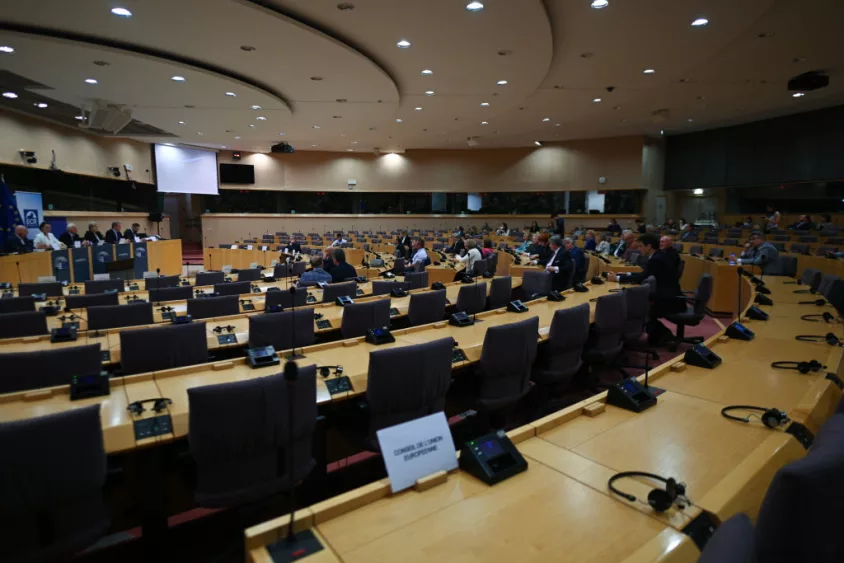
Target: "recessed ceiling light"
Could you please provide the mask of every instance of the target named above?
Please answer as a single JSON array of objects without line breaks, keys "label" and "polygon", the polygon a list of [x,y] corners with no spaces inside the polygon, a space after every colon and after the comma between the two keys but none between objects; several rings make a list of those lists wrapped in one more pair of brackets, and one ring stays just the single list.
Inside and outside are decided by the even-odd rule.
[{"label": "recessed ceiling light", "polygon": [[236,93],[232,92],[225,92],[225,96],[232,97],[236,97]]},{"label": "recessed ceiling light", "polygon": [[432,96],[436,93],[432,90],[427,90],[429,91],[425,91],[425,95],[430,96]]},{"label": "recessed ceiling light", "polygon": [[251,128],[253,128],[256,126],[253,124],[249,124],[250,129]]},{"label": "recessed ceiling light", "polygon": [[403,120],[399,118],[397,118],[396,121],[396,123],[403,123]]},{"label": "recessed ceiling light", "polygon": [[608,6],[609,2],[608,0],[593,0],[592,4],[591,2],[591,7],[594,9],[602,9]]},{"label": "recessed ceiling light", "polygon": [[664,130],[660,130],[660,135],[664,135]]},{"label": "recessed ceiling light", "polygon": [[319,125],[315,125],[314,124],[313,129],[320,129],[320,126]]},{"label": "recessed ceiling light", "polygon": [[562,125],[558,123],[557,123],[553,125],[556,127],[560,127]]},{"label": "recessed ceiling light", "polygon": [[12,92],[5,92],[2,94],[4,98],[15,99],[19,96],[16,93]]},{"label": "recessed ceiling light", "polygon": [[593,98],[593,103],[599,103],[603,100],[600,98],[595,98],[594,100]]},{"label": "recessed ceiling light", "polygon": [[358,141],[351,141],[350,145],[351,144],[357,144],[360,142]]},{"label": "recessed ceiling light", "polygon": [[337,4],[337,9],[341,10],[342,11],[350,11],[354,10],[355,6],[354,4],[346,2],[342,3]]},{"label": "recessed ceiling light", "polygon": [[415,110],[417,111],[421,111],[424,109],[421,107],[416,107]]},{"label": "recessed ceiling light", "polygon": [[500,56],[508,56],[512,54],[512,52],[511,50],[503,49],[501,50],[500,50],[496,53]]},{"label": "recessed ceiling light", "polygon": [[692,118],[690,118],[686,121],[690,122],[694,122],[694,119]]},{"label": "recessed ceiling light", "polygon": [[252,108],[250,109],[255,110],[260,110],[263,108],[259,105],[254,105],[250,107]]},{"label": "recessed ceiling light", "polygon": [[621,106],[615,106],[614,105],[613,110],[620,110],[621,108]]},{"label": "recessed ceiling light", "polygon": [[248,45],[244,45],[239,48],[242,50],[248,52],[252,52],[256,50],[257,49],[253,46]]},{"label": "recessed ceiling light", "polygon": [[433,71],[429,69],[424,69],[426,70],[422,70],[421,73],[423,75],[429,76],[433,74]]},{"label": "recessed ceiling light", "polygon": [[546,117],[542,119],[542,122],[549,122],[552,120],[548,117]]},{"label": "recessed ceiling light", "polygon": [[201,132],[197,132],[197,135],[201,136],[204,134]]},{"label": "recessed ceiling light", "polygon": [[483,121],[482,120],[481,125],[488,125],[488,122],[487,121]]},{"label": "recessed ceiling light", "polygon": [[656,72],[655,69],[649,68],[643,70],[643,74],[653,74]]},{"label": "recessed ceiling light", "polygon": [[583,52],[585,53],[581,53],[580,56],[582,58],[590,58],[594,56],[594,52]]},{"label": "recessed ceiling light", "polygon": [[310,145],[313,147],[317,147],[319,145],[315,144]]},{"label": "recessed ceiling light", "polygon": [[347,149],[347,152],[354,152],[354,149]]},{"label": "recessed ceiling light", "polygon": [[182,76],[175,75],[177,76],[172,76],[171,79],[173,81],[180,82],[184,82],[187,80]]},{"label": "recessed ceiling light", "polygon": [[262,116],[258,116],[256,119],[256,120],[261,121],[266,121],[267,119],[266,117]]},{"label": "recessed ceiling light", "polygon": [[118,16],[127,18],[132,16],[132,12],[129,10],[125,8],[121,7],[118,7],[111,9],[111,13]]},{"label": "recessed ceiling light", "polygon": [[403,39],[397,42],[397,47],[402,48],[409,48],[412,44],[408,41]]},{"label": "recessed ceiling light", "polygon": [[508,81],[506,80],[498,80],[496,84],[501,86],[509,84],[508,83]]},{"label": "recessed ceiling light", "polygon": [[332,118],[335,119],[340,119],[343,117],[340,115],[333,115]]},{"label": "recessed ceiling light", "polygon": [[83,115],[78,115],[74,117],[76,118],[74,119],[81,121],[85,120],[87,118]]},{"label": "recessed ceiling light", "polygon": [[47,103],[40,102],[42,103],[34,103],[33,105],[36,107],[41,109],[49,107]]},{"label": "recessed ceiling light", "polygon": [[481,2],[477,1],[473,1],[466,5],[466,10],[473,12],[475,12],[483,10],[484,6]]},{"label": "recessed ceiling light", "polygon": [[5,46],[0,46],[0,52],[10,54],[14,52],[14,48],[13,47],[4,45]]},{"label": "recessed ceiling light", "polygon": [[801,92],[796,92],[792,95],[795,98],[805,97],[805,93]]},{"label": "recessed ceiling light", "polygon": [[807,60],[806,57],[795,57],[793,60],[794,63],[801,63],[806,61]]},{"label": "recessed ceiling light", "polygon": [[242,137],[238,136],[233,137],[237,140],[242,139],[240,138]]},{"label": "recessed ceiling light", "polygon": [[542,146],[542,143],[538,141],[534,141],[534,144],[537,146]]},{"label": "recessed ceiling light", "polygon": [[98,82],[97,80],[92,78],[87,78],[89,79],[85,79],[85,83],[90,84],[98,84]]},{"label": "recessed ceiling light", "polygon": [[489,107],[490,104],[486,102],[482,102],[480,105],[482,106],[480,107]]},{"label": "recessed ceiling light", "polygon": [[186,123],[183,121],[178,121],[178,124],[183,125]]},{"label": "recessed ceiling light", "polygon": [[696,27],[701,27],[706,26],[709,22],[709,20],[705,18],[696,18],[691,24],[691,26]]}]

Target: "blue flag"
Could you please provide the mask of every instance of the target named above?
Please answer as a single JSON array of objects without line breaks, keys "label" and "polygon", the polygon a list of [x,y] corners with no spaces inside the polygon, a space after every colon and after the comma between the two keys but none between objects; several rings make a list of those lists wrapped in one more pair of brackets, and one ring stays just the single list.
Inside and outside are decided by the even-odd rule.
[{"label": "blue flag", "polygon": [[8,187],[3,176],[0,176],[0,202],[2,202],[2,212],[0,212],[0,241],[4,241],[13,235],[15,227],[23,223],[22,222],[16,201]]}]

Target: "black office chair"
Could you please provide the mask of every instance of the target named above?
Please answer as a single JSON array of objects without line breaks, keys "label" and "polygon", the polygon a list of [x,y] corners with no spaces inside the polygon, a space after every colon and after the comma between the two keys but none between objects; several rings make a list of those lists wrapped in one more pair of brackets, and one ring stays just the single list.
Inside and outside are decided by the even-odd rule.
[{"label": "black office chair", "polygon": [[195,323],[120,331],[121,363],[121,371],[125,375],[163,370],[208,362],[207,338],[208,334],[204,321]]},{"label": "black office chair", "polygon": [[715,257],[722,258],[724,255],[724,250],[721,248],[711,248],[709,251],[708,255],[711,257]]},{"label": "black office chair", "polygon": [[820,239],[816,236],[800,236],[799,238],[799,242],[804,243],[818,243]]},{"label": "black office chair", "polygon": [[85,294],[105,293],[107,291],[121,293],[125,291],[125,284],[124,280],[118,279],[111,279],[107,280],[100,280],[86,281],[84,282]]},{"label": "black office chair", "polygon": [[106,293],[98,293],[100,294],[69,295],[65,297],[65,306],[69,309],[79,309],[98,306],[115,306],[119,305],[119,295],[115,293],[104,294]]},{"label": "black office chair", "polygon": [[390,294],[395,289],[402,289],[408,292],[411,288],[411,283],[407,281],[401,282],[381,280],[372,280],[372,296],[386,295]]},{"label": "black office chair", "polygon": [[[649,348],[646,342],[642,340],[650,309],[650,300],[655,291],[656,282],[654,277],[650,276],[643,285],[627,287],[623,293],[625,297],[626,316],[624,322],[622,337],[624,352],[634,352],[640,354],[648,354],[649,359],[658,360],[659,356],[655,351]],[[625,364],[625,367],[637,367],[645,370],[644,364]]]},{"label": "black office chair", "polygon": [[589,335],[590,309],[588,302],[579,305],[555,311],[550,328],[548,345],[544,356],[540,359],[531,379],[539,386],[540,392],[558,398],[570,385],[574,377],[581,369],[583,365],[581,356]]},{"label": "black office chair", "polygon": [[749,517],[743,513],[738,513],[719,526],[706,544],[704,549],[696,563],[757,563],[754,529]]},{"label": "black office chair", "polygon": [[38,311],[26,311],[28,312],[8,313],[4,314],[0,320],[0,338],[13,338],[42,335],[49,333],[45,313]]},{"label": "black office chair", "polygon": [[[704,339],[700,337],[685,338],[685,326],[697,326],[704,318],[706,314],[706,306],[711,296],[713,287],[713,278],[708,274],[702,274],[695,292],[694,296],[689,300],[692,306],[685,311],[666,315],[665,319],[677,325],[677,329],[675,337],[669,344],[669,348],[673,353],[681,343],[696,344],[701,343]],[[685,299],[682,296],[677,299]]]},{"label": "black office chair", "polygon": [[494,252],[490,254],[486,257],[487,265],[487,272],[493,275],[495,275],[497,271],[498,259],[498,252]]},{"label": "black office chair", "polygon": [[[610,367],[620,372],[624,378],[630,377],[619,364],[615,363],[621,354],[624,344],[623,339],[626,320],[627,316],[625,295],[621,292],[602,296],[597,299],[593,326],[591,327],[589,339],[582,357],[591,370],[593,366],[601,365]],[[590,384],[595,387],[602,386],[594,381]]]},{"label": "black office chair", "polygon": [[511,276],[495,277],[491,281],[490,293],[487,299],[487,310],[497,309],[505,306],[511,301],[512,295],[512,280]]},{"label": "black office chair", "polygon": [[484,282],[463,285],[459,291],[456,306],[457,310],[469,314],[475,314],[483,311],[486,305],[487,289],[487,282]]},{"label": "black office chair", "polygon": [[223,283],[225,278],[225,273],[220,271],[209,271],[205,272],[198,272],[195,277],[195,286],[212,286],[218,284]]},{"label": "black office chair", "polygon": [[280,306],[285,310],[294,306],[298,308],[306,305],[308,294],[306,289],[302,288],[294,288],[293,294],[289,289],[282,288],[277,291],[274,290],[265,292],[265,308],[268,309],[274,306]]},{"label": "black office chair", "polygon": [[405,258],[398,257],[394,260],[392,272],[396,275],[401,275],[405,273]]},{"label": "black office chair", "polygon": [[812,268],[806,268],[803,272],[800,279],[802,286],[808,286],[808,291],[817,291],[823,278],[823,274],[820,270]]},{"label": "black office chair", "polygon": [[411,294],[408,312],[408,317],[410,326],[415,326],[437,322],[443,320],[445,316],[447,298],[445,289]]},{"label": "black office chair", "polygon": [[121,305],[97,306],[87,307],[87,329],[92,330],[104,330],[113,328],[135,326],[150,325],[154,323],[152,303],[133,303]]},{"label": "black office chair", "polygon": [[[281,374],[231,383],[188,388],[189,428],[188,441],[191,454],[196,464],[197,480],[195,499],[200,506],[214,508],[228,508],[261,500],[289,490],[308,476],[316,465],[312,450],[312,441],[317,419],[316,394],[316,365],[298,368],[298,380],[289,385]],[[291,455],[295,464],[290,474],[288,464]],[[291,424],[290,406],[294,410]]]},{"label": "black office chair", "polygon": [[278,280],[288,277],[290,272],[292,274],[292,268],[288,269],[288,264],[277,264],[273,270],[273,277]]},{"label": "black office chair", "polygon": [[343,309],[341,325],[341,334],[344,339],[359,337],[365,335],[368,329],[372,329],[390,326],[390,306],[391,304],[389,299],[382,299],[375,301],[346,305]]},{"label": "black office chair", "polygon": [[810,248],[808,244],[796,243],[792,243],[789,249],[790,253],[796,254],[809,255],[810,253]]},{"label": "black office chair", "polygon": [[471,275],[473,276],[481,276],[487,271],[488,263],[486,259],[482,259],[480,260],[476,260],[473,264]]},{"label": "black office chair", "polygon": [[780,268],[780,274],[784,276],[795,277],[797,273],[798,263],[797,257],[791,256],[781,255],[779,256]]},{"label": "black office chair", "polygon": [[225,296],[190,299],[187,300],[187,314],[191,316],[193,320],[221,317],[236,315],[240,314],[239,295],[228,295]]},{"label": "black office chair", "polygon": [[[725,238],[722,243],[723,246],[738,246],[738,238]],[[737,237],[739,236],[741,235],[737,235]]]},{"label": "black office chair", "polygon": [[314,308],[308,308],[294,311],[287,311],[279,313],[260,315],[253,315],[249,317],[249,348],[257,348],[267,346],[272,346],[278,351],[304,347],[311,345],[315,342]]},{"label": "black office chair", "polygon": [[181,287],[172,287],[157,289],[150,289],[148,293],[149,301],[152,303],[159,303],[173,301],[187,300],[193,298],[193,287],[189,286],[183,286]]},{"label": "black office chair", "polygon": [[790,235],[786,234],[774,234],[772,238],[773,241],[779,241],[786,242],[790,241]]},{"label": "black office chair", "polygon": [[346,282],[330,284],[323,289],[323,303],[331,303],[341,296],[347,296],[353,298],[356,296],[357,283],[353,281],[349,282]]},{"label": "black office chair", "polygon": [[62,286],[59,282],[42,282],[40,283],[23,283],[19,284],[18,291],[18,296],[30,296],[34,294],[44,294],[48,297],[59,297],[63,295]]},{"label": "black office chair", "polygon": [[214,292],[219,296],[237,296],[251,294],[251,282],[247,281],[238,281],[236,282],[227,282],[214,284]]},{"label": "black office chair", "polygon": [[[292,262],[292,274],[295,276],[301,276],[305,272],[307,267],[307,263],[303,261]],[[303,246],[303,252],[306,250]]]},{"label": "black office chair", "polygon": [[239,270],[237,274],[237,278],[239,282],[248,281],[252,282],[254,281],[258,281],[262,279],[262,270],[257,268],[251,268],[249,269],[243,269]]},{"label": "black office chair", "polygon": [[479,411],[489,415],[491,425],[495,428],[504,428],[506,411],[515,406],[530,390],[532,386],[530,379],[532,369],[537,352],[537,344],[539,325],[539,317],[535,316],[512,324],[489,327],[486,331],[477,375],[478,385],[477,406]]},{"label": "black office chair", "polygon": [[73,375],[83,376],[99,374],[101,369],[100,344],[92,344],[40,351],[0,354],[0,363],[3,367],[0,377],[0,394],[69,384]]},{"label": "black office chair", "polygon": [[31,296],[24,296],[22,297],[16,297],[0,299],[0,314],[28,312],[36,311],[34,298]]},{"label": "black office chair", "polygon": [[106,460],[100,414],[101,405],[97,404],[39,417],[0,423],[0,499],[0,560],[11,562],[67,561],[103,536],[109,527],[109,519],[103,496],[106,474]]},{"label": "black office chair", "polygon": [[427,272],[413,272],[405,275],[404,280],[410,284],[410,290],[424,288],[428,286],[428,281],[429,277]]},{"label": "black office chair", "polygon": [[703,253],[703,247],[698,245],[691,245],[689,249],[689,253],[691,254],[695,254],[699,255]]},{"label": "black office chair", "polygon": [[526,300],[547,296],[552,289],[552,277],[550,273],[543,271],[538,271],[528,270],[523,272],[523,279],[521,289]]},{"label": "black office chair", "polygon": [[179,287],[181,282],[179,275],[175,275],[171,276],[160,276],[145,278],[144,280],[145,286],[145,290],[171,288]]},{"label": "black office chair", "polygon": [[818,287],[818,292],[826,298],[829,299],[830,295],[834,282],[841,279],[840,276],[833,274],[824,274],[820,283]]},{"label": "black office chair", "polygon": [[369,360],[367,391],[367,402],[370,416],[367,446],[374,451],[380,451],[376,434],[378,430],[420,418],[444,410],[446,394],[450,386],[453,341],[450,337],[412,346],[371,351]]}]

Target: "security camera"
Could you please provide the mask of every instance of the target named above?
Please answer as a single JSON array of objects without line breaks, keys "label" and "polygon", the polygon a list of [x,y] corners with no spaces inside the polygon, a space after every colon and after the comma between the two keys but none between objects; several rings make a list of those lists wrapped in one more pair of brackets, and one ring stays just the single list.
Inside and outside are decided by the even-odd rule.
[{"label": "security camera", "polygon": [[37,163],[37,159],[34,151],[20,150],[19,152],[23,160],[28,164],[33,164]]},{"label": "security camera", "polygon": [[615,87],[613,86],[610,86],[606,87],[607,92],[608,92],[612,93],[615,89]]}]

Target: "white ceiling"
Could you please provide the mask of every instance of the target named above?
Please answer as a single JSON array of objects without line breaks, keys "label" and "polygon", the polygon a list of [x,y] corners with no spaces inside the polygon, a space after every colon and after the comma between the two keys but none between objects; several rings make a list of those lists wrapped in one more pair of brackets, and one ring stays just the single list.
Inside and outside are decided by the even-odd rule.
[{"label": "white ceiling", "polygon": [[[14,46],[14,54],[0,54],[3,68],[53,88],[43,95],[78,106],[96,97],[133,107],[134,118],[174,134],[186,143],[246,150],[267,150],[269,145],[284,139],[300,150],[367,151],[374,149],[467,148],[466,137],[477,137],[480,147],[528,146],[534,142],[629,135],[674,134],[844,104],[844,82],[837,79],[844,52],[835,42],[844,11],[841,0],[612,0],[603,11],[590,8],[591,0],[484,0],[483,12],[467,12],[465,0],[351,0],[353,11],[339,11],[337,0],[87,0],[76,2],[61,0],[17,3],[2,0],[6,31],[0,31],[0,45]],[[831,86],[796,100],[785,88],[789,77],[815,68],[829,71]],[[120,18],[109,13],[117,5],[132,10],[132,18]],[[689,26],[696,17],[706,17],[711,23],[702,29]],[[656,122],[651,113],[668,109],[667,120]],[[413,42],[409,50],[395,47],[400,38]],[[96,87],[83,83],[89,75],[100,80]],[[188,78],[183,84],[168,79],[175,74]],[[93,60],[108,60],[109,67],[94,66]],[[242,44],[256,47],[254,52],[241,51]],[[435,71],[432,76],[420,75],[425,68]]]}]

